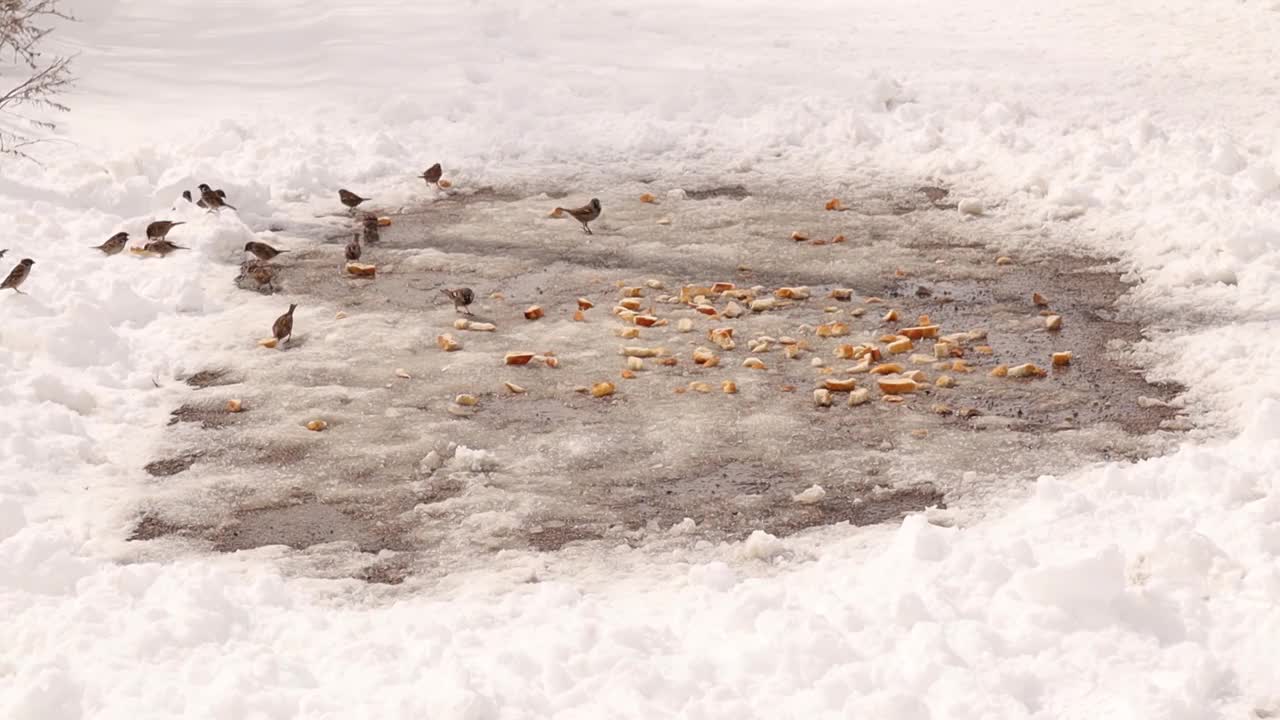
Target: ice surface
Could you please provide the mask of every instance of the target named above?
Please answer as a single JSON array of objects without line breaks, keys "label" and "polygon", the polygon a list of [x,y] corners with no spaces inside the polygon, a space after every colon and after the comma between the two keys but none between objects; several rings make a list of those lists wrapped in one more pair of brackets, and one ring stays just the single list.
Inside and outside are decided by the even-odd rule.
[{"label": "ice surface", "polygon": [[[41,167],[7,162],[0,169],[1,248],[38,260],[25,296],[0,296],[0,638],[0,715],[8,718],[329,717],[1067,717],[1263,717],[1280,712],[1275,654],[1278,610],[1280,343],[1276,338],[1277,227],[1274,45],[1280,19],[1271,3],[958,4],[858,2],[801,8],[781,3],[558,4],[518,7],[357,0],[262,4],[83,0],[67,4],[82,20],[53,36],[81,53],[74,111]],[[953,530],[909,518],[897,528],[782,538],[774,563],[739,557],[659,560],[622,544],[601,557],[550,557],[449,576],[429,588],[284,578],[291,555],[209,556],[181,548],[150,563],[116,564],[136,504],[167,489],[140,470],[170,439],[166,418],[187,391],[176,378],[237,359],[281,308],[230,290],[236,251],[249,232],[300,248],[313,242],[342,185],[399,208],[430,197],[413,174],[439,159],[462,188],[544,185],[579,196],[607,192],[601,177],[693,188],[744,183],[821,188],[834,197],[890,177],[951,186],[988,210],[970,223],[1019,252],[1080,245],[1097,254],[1117,254],[1138,284],[1123,310],[1161,323],[1135,346],[1155,380],[1180,382],[1201,431],[1171,455],[1046,475],[1027,498],[991,495],[983,517],[963,516]],[[172,238],[197,249],[165,259],[103,258],[85,249],[123,228],[136,236],[156,217],[189,220]],[[226,188],[242,213],[211,217],[174,204],[181,189],[209,179]],[[317,330],[333,316],[302,316]],[[479,519],[502,528],[498,509]]]}]

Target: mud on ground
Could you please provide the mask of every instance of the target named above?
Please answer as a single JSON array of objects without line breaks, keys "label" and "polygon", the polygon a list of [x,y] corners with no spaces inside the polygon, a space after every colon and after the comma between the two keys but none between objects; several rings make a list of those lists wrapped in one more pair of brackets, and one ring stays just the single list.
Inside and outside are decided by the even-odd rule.
[{"label": "mud on ground", "polygon": [[[572,221],[545,217],[557,202],[544,195],[479,193],[446,197],[392,219],[363,259],[378,266],[376,280],[354,278],[341,271],[345,229],[275,265],[281,309],[297,301],[296,340],[281,350],[258,349],[248,334],[245,353],[273,353],[270,362],[209,370],[191,379],[191,399],[174,413],[173,454],[154,464],[155,500],[140,511],[137,540],[178,536],[222,552],[269,546],[346,548],[366,580],[390,582],[504,551],[554,551],[573,543],[642,544],[659,537],[687,542],[741,539],[758,528],[780,536],[823,525],[881,523],[930,506],[979,505],[994,489],[1101,460],[1145,457],[1167,446],[1176,411],[1164,404],[1178,389],[1147,384],[1124,351],[1142,332],[1115,309],[1126,288],[1110,259],[1019,253],[1017,239],[991,237],[982,220],[965,222],[945,199],[907,187],[845,200],[848,212],[823,211],[823,197],[759,195],[739,188],[700,188],[647,205],[633,195],[602,198],[606,210],[589,237]],[[945,371],[898,356],[891,359],[924,371],[931,383],[900,405],[883,403],[877,390],[867,405],[815,407],[812,389],[855,363],[834,357],[836,344],[872,342],[923,314],[945,333],[984,329],[988,338],[966,344],[971,373],[956,373],[952,390],[931,385]],[[716,281],[767,288],[808,286],[812,299],[737,318],[707,317],[664,297]],[[643,287],[642,308],[669,322],[624,341],[615,332],[631,326],[612,314],[621,285]],[[994,365],[1033,362],[1048,368],[1051,351],[1071,350],[1073,363],[1040,379],[989,378]],[[474,320],[496,324],[495,333],[453,329],[458,316],[440,289],[458,286],[475,288]],[[810,349],[789,360],[778,345],[759,356],[767,370],[744,369],[748,340],[761,335],[802,339]],[[621,378],[623,345],[661,346],[679,361],[670,368],[647,359],[634,380]],[[506,351],[554,352],[560,367],[503,365]],[[706,339],[714,327],[733,327],[738,348],[723,352]],[[1060,333],[1047,332],[1034,291],[1065,319]],[[718,368],[694,367],[690,352],[705,345],[722,357]],[[836,320],[851,326],[848,337],[818,338],[813,328]],[[617,385],[616,395],[598,400],[578,390],[604,380]],[[792,497],[816,483],[827,493],[816,505]],[[442,332],[458,338],[463,350],[446,354],[435,343]],[[572,320],[578,297],[595,303],[583,323]],[[833,287],[855,290],[849,303],[828,298]],[[460,392],[479,398],[473,409],[453,405]],[[521,312],[536,303],[546,316],[529,322]],[[313,418],[329,423],[324,433],[304,429]],[[697,380],[711,384],[711,394],[686,390]],[[226,413],[229,398],[241,399],[245,412]],[[724,379],[738,384],[734,396],[719,392]],[[921,341],[913,352],[932,355],[932,341]],[[677,332],[682,317],[694,321],[693,332]],[[512,395],[502,383],[514,382],[528,391]],[[889,308],[905,320],[883,322]],[[789,239],[799,229],[810,242]]]}]

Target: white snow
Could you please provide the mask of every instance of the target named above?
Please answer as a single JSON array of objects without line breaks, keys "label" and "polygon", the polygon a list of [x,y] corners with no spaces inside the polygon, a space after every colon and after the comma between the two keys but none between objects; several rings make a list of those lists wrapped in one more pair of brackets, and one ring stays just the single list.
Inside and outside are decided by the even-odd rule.
[{"label": "white snow", "polygon": [[[3,270],[24,256],[37,259],[26,292],[0,296],[0,718],[798,717],[1245,717],[1280,713],[1280,671],[1273,659],[1280,632],[1280,297],[1280,135],[1274,127],[1280,14],[1272,4],[1181,0],[1098,3],[782,2],[451,4],[382,0],[198,3],[193,0],[79,0],[69,5],[82,20],[57,32],[83,76],[57,141],[40,149],[44,167],[6,160],[0,170]],[[851,194],[884,178],[932,180],[980,197],[992,238],[1037,234],[1036,243],[1007,240],[1007,255],[1076,243],[1117,256],[1140,284],[1125,302],[1162,325],[1138,349],[1157,379],[1181,382],[1198,428],[1175,454],[1066,471],[945,528],[913,515],[894,528],[839,528],[782,540],[759,530],[737,548],[695,548],[704,558],[623,546],[509,572],[477,573],[393,592],[351,581],[287,579],[267,555],[189,556],[127,564],[122,541],[149,481],[142,473],[179,393],[176,376],[240,357],[280,311],[276,302],[234,292],[227,280],[244,242],[278,221],[283,245],[309,241],[343,185],[393,207],[429,197],[415,174],[438,159],[461,185],[555,183],[583,192],[607,178],[769,183]],[[121,228],[140,240],[147,221],[186,220],[170,238],[195,248],[159,262],[87,251]],[[241,212],[209,215],[178,200],[179,191],[205,179],[225,187]],[[459,446],[449,461],[481,473],[492,458]],[[499,532],[514,517],[497,511],[468,521]],[[299,323],[323,319],[302,307]]]}]

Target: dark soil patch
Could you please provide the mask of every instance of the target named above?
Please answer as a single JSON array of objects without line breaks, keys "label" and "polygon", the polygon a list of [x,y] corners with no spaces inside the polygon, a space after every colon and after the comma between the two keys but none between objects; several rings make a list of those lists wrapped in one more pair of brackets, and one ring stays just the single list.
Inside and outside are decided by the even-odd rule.
[{"label": "dark soil patch", "polygon": [[172,458],[157,460],[147,464],[144,469],[147,473],[155,477],[169,477],[187,470],[206,453],[199,451],[194,451]]}]

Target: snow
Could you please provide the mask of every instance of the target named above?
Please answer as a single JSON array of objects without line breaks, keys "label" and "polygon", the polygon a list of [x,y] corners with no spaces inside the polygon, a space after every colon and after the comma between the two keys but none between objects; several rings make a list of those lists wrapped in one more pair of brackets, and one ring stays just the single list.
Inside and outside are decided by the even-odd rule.
[{"label": "snow", "polygon": [[[1280,674],[1273,660],[1280,631],[1280,336],[1275,331],[1280,264],[1279,139],[1271,110],[1280,82],[1272,70],[1280,13],[1268,3],[1133,2],[1044,5],[905,3],[560,3],[525,8],[370,0],[197,4],[193,0],[72,2],[82,22],[58,30],[83,75],[59,142],[43,148],[45,167],[9,162],[0,167],[6,262],[37,259],[25,296],[0,296],[0,609],[0,716],[7,718],[688,717],[1235,717],[1280,712]],[[1126,303],[1158,324],[1140,348],[1154,379],[1182,382],[1198,428],[1176,452],[1149,460],[1069,469],[993,499],[984,513],[936,524],[917,514],[890,528],[838,528],[781,539],[759,530],[738,546],[668,553],[624,546],[390,590],[353,581],[288,577],[288,557],[186,554],[132,563],[122,541],[149,487],[139,468],[153,457],[184,374],[236,357],[281,309],[227,283],[244,242],[276,224],[283,244],[308,242],[335,226],[333,190],[344,185],[394,207],[430,197],[412,176],[437,159],[460,185],[563,186],[577,194],[607,178],[768,183],[849,193],[887,179],[934,179],[961,190],[996,239],[1039,235],[1023,252],[1074,245],[1118,256],[1139,284]],[[139,241],[147,221],[186,220],[170,238],[195,249],[158,262],[86,251],[122,228]],[[209,215],[178,200],[180,191],[206,179],[226,188],[241,212]],[[494,459],[462,445],[423,462],[484,471]],[[498,529],[514,517],[494,510],[468,521]],[[321,309],[301,308],[298,321],[322,327]]]}]

